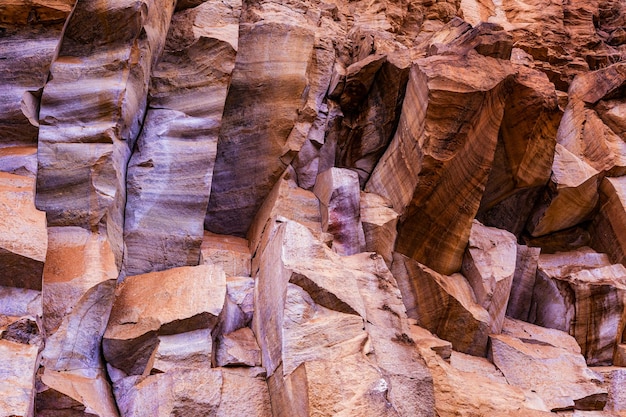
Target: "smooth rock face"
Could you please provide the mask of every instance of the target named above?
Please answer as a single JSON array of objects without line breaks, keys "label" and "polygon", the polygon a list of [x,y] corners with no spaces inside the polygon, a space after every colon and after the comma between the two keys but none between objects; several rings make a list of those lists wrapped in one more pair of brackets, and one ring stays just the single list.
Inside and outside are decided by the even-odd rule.
[{"label": "smooth rock face", "polygon": [[[211,232],[223,234],[245,235],[256,212],[269,192],[293,157],[292,153],[299,150],[298,144],[290,143],[289,136],[298,118],[298,113],[304,103],[303,96],[308,83],[307,70],[313,48],[316,22],[309,16],[294,12],[274,14],[271,2],[261,2],[242,16],[239,37],[239,46],[220,130],[211,194],[204,227]],[[256,120],[253,127],[249,123],[252,119]]]},{"label": "smooth rock face", "polygon": [[540,248],[517,245],[515,271],[513,278],[509,300],[506,311],[506,315],[512,318],[527,321],[529,320],[532,299],[537,271],[537,267],[541,250]]},{"label": "smooth rock face", "polygon": [[188,265],[197,265],[203,234],[203,224],[210,193],[219,129],[237,49],[238,18],[241,12],[241,2],[235,0],[228,3],[204,4],[177,14],[173,17],[162,55],[152,73],[148,107],[142,130],[129,163],[127,178],[127,199],[124,229],[125,258],[123,274],[133,275]]},{"label": "smooth rock face", "polygon": [[201,246],[201,251],[200,264],[212,264],[220,266],[224,271],[227,277],[246,276],[250,276],[251,272],[251,259],[250,250],[248,246],[248,241],[244,239],[226,235],[217,235],[205,231]]},{"label": "smooth rock face", "polygon": [[0,205],[0,263],[3,269],[0,285],[38,290],[42,289],[42,276],[48,241],[45,222],[46,214],[35,208],[33,199],[34,185],[34,179],[6,173],[0,173],[0,197],[2,201]]},{"label": "smooth rock face", "polygon": [[248,416],[559,417],[626,416],[621,384],[626,363],[626,182],[626,3],[622,0],[335,0],[331,2],[278,0],[0,0],[0,417],[233,417]]}]

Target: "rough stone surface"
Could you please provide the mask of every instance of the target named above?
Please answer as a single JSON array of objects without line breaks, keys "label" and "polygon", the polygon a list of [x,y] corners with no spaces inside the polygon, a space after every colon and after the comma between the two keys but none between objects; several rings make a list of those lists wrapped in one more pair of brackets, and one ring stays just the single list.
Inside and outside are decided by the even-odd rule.
[{"label": "rough stone surface", "polygon": [[587,410],[602,410],[607,400],[607,390],[601,387],[599,376],[591,371],[586,365],[583,357],[580,353],[571,351],[572,341],[563,346],[559,343],[559,339],[572,338],[564,334],[559,338],[551,338],[537,342],[535,338],[527,338],[527,332],[508,328],[505,323],[505,334],[490,336],[491,342],[490,354],[495,365],[501,370],[508,382],[521,388],[534,390],[545,403],[548,408],[553,411],[572,409]]},{"label": "rough stone surface", "polygon": [[0,173],[0,196],[2,203],[0,207],[0,263],[3,267],[3,271],[0,281],[0,285],[38,290],[42,289],[42,276],[48,241],[45,221],[46,217],[45,213],[37,210],[34,205],[34,182],[32,178],[5,173]]},{"label": "rough stone surface", "polygon": [[[128,277],[116,290],[116,295],[108,325],[103,340],[103,354],[109,364],[131,375],[141,375],[158,343],[158,335],[176,334],[199,329],[213,328],[222,309],[226,292],[225,274],[221,269],[206,265],[176,268],[166,271]],[[144,297],[148,297],[154,302],[148,303],[144,302]]]},{"label": "rough stone surface", "polygon": [[242,416],[433,417],[626,417],[621,385],[626,359],[626,3],[621,0],[75,0],[0,0],[0,417],[238,417]]}]

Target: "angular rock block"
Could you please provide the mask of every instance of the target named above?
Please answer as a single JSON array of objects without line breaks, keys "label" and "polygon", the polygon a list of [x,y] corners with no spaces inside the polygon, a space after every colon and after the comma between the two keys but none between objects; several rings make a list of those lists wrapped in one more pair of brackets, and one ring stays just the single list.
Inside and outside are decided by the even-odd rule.
[{"label": "angular rock block", "polygon": [[593,168],[562,145],[557,142],[551,177],[543,197],[540,197],[540,203],[528,219],[527,229],[533,237],[541,236],[569,228],[587,219],[591,212],[595,207],[598,201],[598,188],[600,177],[600,172]]},{"label": "angular rock block", "polygon": [[507,231],[484,226],[479,221],[473,221],[468,246],[463,260],[462,273],[466,277],[472,288],[478,304],[487,310],[490,316],[491,325],[490,332],[496,334],[500,333],[502,327],[516,269],[517,251],[517,245],[515,236]]},{"label": "angular rock block", "polygon": [[[305,415],[329,413],[331,409],[355,412],[365,406],[384,416],[391,412],[380,402],[384,395],[401,415],[432,415],[432,388],[430,377],[416,354],[398,289],[382,258],[374,254],[361,254],[341,257],[316,239],[307,228],[292,221],[286,221],[279,226],[261,255],[259,275],[255,292],[255,314],[253,320],[253,328],[261,349],[264,365],[268,371],[270,392],[273,408],[278,414]],[[331,367],[342,370],[338,379],[322,384],[320,371],[327,372]],[[356,388],[328,401],[321,401],[333,390],[342,390],[350,384]],[[368,360],[366,354],[376,352],[376,356]],[[420,401],[408,401],[420,397]],[[356,372],[358,363],[361,370]]]},{"label": "angular rock block", "polygon": [[0,380],[0,392],[4,394],[0,399],[0,414],[7,416],[28,416],[33,415],[35,389],[35,374],[37,370],[37,366],[38,352],[41,347],[37,344],[26,344],[15,341],[7,340],[4,331],[0,336],[0,357],[5,359],[0,362],[0,374],[2,377]]},{"label": "angular rock block", "polygon": [[15,146],[3,148],[0,148],[0,171],[33,178],[36,178],[37,166],[37,148],[34,144],[29,146]]},{"label": "angular rock block", "polygon": [[223,235],[218,235],[205,231],[201,247],[200,264],[212,264],[220,266],[224,271],[227,277],[243,277],[251,275],[251,255],[247,240],[233,236]]},{"label": "angular rock block", "polygon": [[184,368],[165,373],[150,375],[139,381],[137,376],[125,378],[118,382],[115,393],[122,417],[133,417],[200,416],[217,416],[221,417],[236,416],[268,417],[272,415],[269,403],[268,389],[259,367],[246,370],[204,367],[200,366],[193,368]]},{"label": "angular rock block", "polygon": [[129,277],[116,289],[116,296],[102,344],[104,356],[108,364],[130,375],[142,375],[158,343],[158,336],[176,334],[196,330],[213,328],[223,307],[226,294],[226,282],[224,272],[217,267],[206,265],[193,267],[182,267],[165,271]]},{"label": "angular rock block", "polygon": [[0,172],[0,198],[3,203],[0,207],[0,264],[3,270],[0,285],[37,290],[42,290],[42,276],[46,255],[48,240],[46,228],[46,213],[36,210],[34,203],[34,179],[26,177]]},{"label": "angular rock block", "polygon": [[254,297],[255,279],[247,277],[228,277],[226,281],[226,297],[224,307],[219,318],[219,322],[213,333],[216,336],[227,334],[250,325],[253,316],[254,308]]},{"label": "angular rock block", "polygon": [[418,325],[425,328],[441,338],[450,342],[455,350],[477,356],[486,356],[488,336],[492,325],[489,312],[477,303],[476,297],[468,281],[460,274],[445,276],[399,253],[394,253],[394,261],[392,265],[392,271],[402,293],[402,300],[406,307],[408,317],[416,319]]},{"label": "angular rock block", "polygon": [[261,365],[261,353],[253,333],[250,328],[245,327],[224,335],[219,342],[216,352],[216,366],[248,366],[252,367]]},{"label": "angular rock block", "polygon": [[[79,278],[87,277],[102,280],[103,276],[98,273],[96,260],[93,275],[87,273],[82,277],[75,279],[71,302],[66,311],[59,326],[52,329],[47,336],[45,347],[41,354],[40,373],[41,379],[36,397],[37,411],[43,415],[61,414],[65,408],[81,409],[100,417],[118,417],[117,410],[100,351],[103,334],[105,330],[113,302],[116,280],[112,279],[101,281],[88,290],[82,289],[80,285],[87,283]],[[90,255],[97,259],[97,243],[89,242],[89,233],[79,228],[59,228],[63,229],[79,229],[82,233],[71,230],[64,237],[74,237],[73,243],[84,251],[85,240],[92,245]],[[77,271],[81,271],[85,264],[77,263]],[[81,262],[89,258],[83,251]],[[57,245],[55,255],[63,252]],[[115,267],[112,255],[109,251],[111,264]],[[69,244],[65,249],[77,249]],[[58,257],[56,261],[59,266],[59,260],[68,258]],[[43,294],[48,294],[45,285]],[[61,268],[57,273],[65,271]]]},{"label": "angular rock block", "polygon": [[350,255],[361,252],[364,242],[363,229],[360,220],[360,187],[357,173],[351,170],[338,168],[332,168],[319,174],[313,191],[320,201],[320,209],[322,217],[322,230],[333,235],[333,250],[340,255]]},{"label": "angular rock block", "polygon": [[158,345],[146,368],[146,374],[151,374],[169,372],[174,369],[201,367],[211,363],[211,357],[213,353],[213,346],[211,334],[211,329],[201,329],[182,333],[158,336]]},{"label": "angular rock block", "polygon": [[586,219],[595,207],[598,200],[597,190],[603,175],[623,175],[626,171],[626,146],[619,134],[606,125],[593,106],[602,107],[604,98],[612,98],[626,83],[626,65],[619,63],[600,70],[578,76],[570,86],[568,103],[557,134],[557,145],[550,183],[542,203],[529,220],[529,230],[533,236],[539,236],[573,226]]},{"label": "angular rock block", "polygon": [[[505,323],[502,335],[491,335],[490,357],[506,378],[509,383],[524,389],[533,390],[540,396],[551,411],[568,410],[602,410],[607,400],[607,391],[600,386],[599,376],[587,368],[584,358],[579,352],[572,351],[572,338],[563,332],[559,337],[555,331],[546,330],[553,333],[546,337],[541,337],[545,331],[529,324],[510,326]],[[533,333],[530,338],[528,328]]]},{"label": "angular rock block", "polygon": [[135,149],[128,165],[126,210],[124,228],[125,253],[123,271],[126,276],[184,266],[197,265],[203,236],[203,224],[209,199],[219,131],[231,74],[235,63],[241,1],[234,0],[226,3],[206,3],[176,14],[172,20],[163,53],[151,75],[148,109]]},{"label": "angular rock block", "polygon": [[388,267],[391,266],[393,256],[392,254],[397,234],[397,225],[398,213],[394,211],[389,202],[383,198],[375,194],[371,193],[361,192],[360,213],[365,240],[365,250],[369,252],[375,252],[383,257]]},{"label": "angular rock block", "polygon": [[460,271],[463,252],[468,241],[472,221],[478,210],[494,157],[505,101],[505,85],[514,72],[512,68],[495,59],[469,53],[466,57],[450,56],[435,56],[419,60],[412,68],[398,128],[394,138],[376,167],[365,188],[390,200],[400,217],[396,250],[422,263],[443,274],[451,274]]},{"label": "angular rock block", "polygon": [[314,235],[321,236],[322,232],[320,206],[319,201],[313,192],[299,188],[288,172],[278,181],[257,213],[248,233],[249,246],[252,258],[251,276],[255,276],[259,266],[260,255],[269,239],[274,233],[277,226],[277,219],[287,219],[295,221],[308,227]]},{"label": "angular rock block", "polygon": [[[575,259],[579,265],[561,258],[559,254],[549,255],[540,255],[538,269],[533,297],[533,309],[530,320],[539,325],[564,331],[572,335],[579,344],[589,365],[608,365],[612,364],[617,345],[622,342],[622,336],[626,320],[626,269],[622,264],[606,265],[608,259],[604,256],[597,256],[593,253],[589,253],[590,262],[585,264],[584,259]],[[578,253],[568,255],[570,259],[575,257]]]},{"label": "angular rock block", "polygon": [[43,321],[46,332],[50,335],[56,331],[64,317],[72,311],[83,296],[92,288],[105,281],[114,280],[118,277],[118,271],[111,247],[106,237],[96,233],[92,233],[80,227],[50,227],[48,231],[48,249],[43,274],[43,306],[44,312]]},{"label": "angular rock block", "polygon": [[255,298],[253,322],[253,329],[262,351],[264,367],[271,376],[283,360],[282,355],[284,317],[287,301],[284,297],[289,282],[304,289],[316,304],[331,310],[350,315],[355,315],[358,320],[365,314],[363,302],[353,275],[337,264],[334,253],[320,242],[316,241],[307,228],[292,221],[288,221],[280,225],[261,255],[258,280],[255,289]]}]

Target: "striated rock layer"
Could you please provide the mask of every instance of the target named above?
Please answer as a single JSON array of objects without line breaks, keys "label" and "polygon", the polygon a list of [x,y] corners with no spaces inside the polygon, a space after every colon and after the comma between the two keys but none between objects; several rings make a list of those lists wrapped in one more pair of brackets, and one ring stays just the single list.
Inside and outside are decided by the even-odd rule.
[{"label": "striated rock layer", "polygon": [[626,25],[624,0],[332,0],[0,0],[0,417],[203,417],[336,416],[341,417],[626,416],[623,382],[626,371]]}]

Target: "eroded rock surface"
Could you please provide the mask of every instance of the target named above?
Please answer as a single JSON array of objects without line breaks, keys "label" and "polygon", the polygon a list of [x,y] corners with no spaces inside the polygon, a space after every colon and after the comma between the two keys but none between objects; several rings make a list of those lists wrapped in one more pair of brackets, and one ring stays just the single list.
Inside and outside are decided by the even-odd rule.
[{"label": "eroded rock surface", "polygon": [[626,229],[626,6],[622,0],[332,0],[243,0],[0,0],[0,417],[390,416],[613,417],[626,415],[621,387],[626,362]]}]

